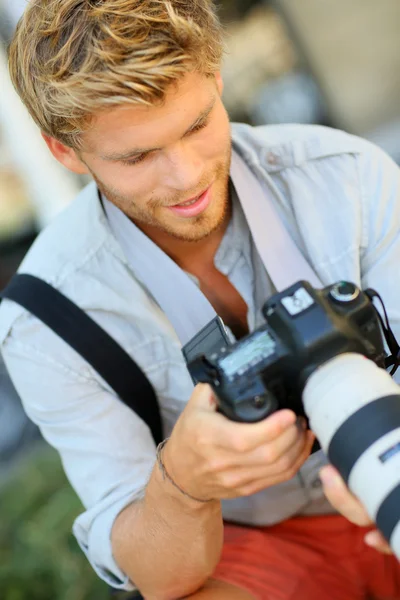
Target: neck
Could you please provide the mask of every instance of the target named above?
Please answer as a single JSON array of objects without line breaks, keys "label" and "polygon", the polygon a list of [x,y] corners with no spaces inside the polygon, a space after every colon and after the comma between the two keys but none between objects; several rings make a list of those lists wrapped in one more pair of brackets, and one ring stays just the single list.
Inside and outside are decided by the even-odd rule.
[{"label": "neck", "polygon": [[214,257],[225,233],[231,216],[231,211],[228,211],[226,217],[220,227],[204,238],[197,241],[187,241],[176,238],[165,232],[157,228],[148,225],[144,226],[137,223],[144,233],[184,270],[194,273],[208,268],[213,265]]}]

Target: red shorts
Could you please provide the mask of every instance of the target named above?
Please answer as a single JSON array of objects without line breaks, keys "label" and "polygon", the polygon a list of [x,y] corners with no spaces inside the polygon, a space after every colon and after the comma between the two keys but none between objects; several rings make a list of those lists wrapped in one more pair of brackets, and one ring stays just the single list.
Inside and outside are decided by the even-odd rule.
[{"label": "red shorts", "polygon": [[395,557],[382,554],[365,545],[363,538],[368,529],[357,527],[338,515],[294,518],[274,526],[257,528],[225,524],[225,538],[221,560],[212,578],[230,583],[248,591],[259,600],[400,600],[400,564]]}]

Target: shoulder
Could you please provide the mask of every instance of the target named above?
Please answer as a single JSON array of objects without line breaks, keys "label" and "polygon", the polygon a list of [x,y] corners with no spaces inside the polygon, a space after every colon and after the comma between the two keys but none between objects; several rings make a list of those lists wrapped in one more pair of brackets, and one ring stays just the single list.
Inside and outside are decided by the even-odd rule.
[{"label": "shoulder", "polygon": [[[97,192],[97,188],[94,183],[84,188],[71,205],[56,217],[48,227],[41,232],[28,252],[18,271],[39,277],[61,292],[84,310],[101,318],[103,314],[108,313],[107,321],[126,311],[132,303],[132,298],[138,299],[136,306],[146,306],[149,302],[148,295],[132,275],[128,267],[122,250],[109,229]],[[18,325],[18,329],[26,331],[33,318],[18,304],[5,300],[0,305],[0,345],[4,341],[10,331]],[[136,311],[132,307],[131,314]]]},{"label": "shoulder", "polygon": [[269,125],[254,127],[244,124],[233,123],[232,128],[232,138],[233,144],[243,156],[247,160],[260,163],[269,170],[275,171],[293,166],[297,167],[303,164],[325,158],[334,157],[340,155],[362,155],[379,152],[384,153],[371,143],[366,140],[343,131],[323,126],[315,125],[288,124],[282,125]]},{"label": "shoulder", "polygon": [[30,249],[20,267],[19,271],[36,275],[55,285],[80,268],[95,254],[105,246],[118,253],[118,247],[108,227],[98,195],[96,184],[92,182],[82,190],[71,204],[64,210],[40,233]]},{"label": "shoulder", "polygon": [[328,282],[346,278],[359,282],[361,253],[373,254],[378,246],[384,244],[388,246],[398,235],[397,216],[400,210],[400,170],[390,157],[380,148],[368,141],[342,131],[320,126],[286,125],[254,127],[235,123],[232,128],[233,146],[268,189],[269,195],[293,238],[314,267],[322,281]]},{"label": "shoulder", "polygon": [[[232,136],[233,146],[254,172],[267,182],[274,183],[280,190],[279,201],[286,202],[307,214],[307,205],[313,210],[326,210],[330,219],[334,210],[336,214],[341,206],[347,211],[352,204],[358,215],[354,214],[354,218],[369,217],[387,209],[390,205],[389,198],[399,200],[400,171],[398,165],[379,147],[367,140],[342,131],[322,126],[289,124],[285,125],[253,127],[236,123],[232,127]],[[315,202],[311,202],[311,198],[315,198]]]}]

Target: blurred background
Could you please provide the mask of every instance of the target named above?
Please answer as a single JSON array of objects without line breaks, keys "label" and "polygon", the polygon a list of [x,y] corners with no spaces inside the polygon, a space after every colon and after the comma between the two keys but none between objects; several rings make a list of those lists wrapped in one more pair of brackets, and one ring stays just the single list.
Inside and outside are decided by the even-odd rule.
[{"label": "blurred background", "polygon": [[[232,120],[255,124],[298,123],[321,124],[342,129],[374,141],[400,163],[400,1],[392,0],[225,0],[218,4],[227,35],[227,53],[223,68],[225,84],[224,99]],[[92,572],[70,532],[72,521],[80,510],[79,502],[65,479],[56,453],[43,442],[38,431],[25,417],[19,400],[0,360],[0,597],[5,600],[101,600],[109,597],[108,590]],[[6,48],[27,0],[0,0],[0,289],[8,282],[37,234],[61,210],[68,204],[86,181],[66,171],[53,159],[10,84],[7,71]]]}]

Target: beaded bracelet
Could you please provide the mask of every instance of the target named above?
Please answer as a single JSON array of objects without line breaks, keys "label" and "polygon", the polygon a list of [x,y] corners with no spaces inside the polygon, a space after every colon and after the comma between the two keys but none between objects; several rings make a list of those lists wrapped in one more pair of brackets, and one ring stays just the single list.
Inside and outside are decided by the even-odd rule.
[{"label": "beaded bracelet", "polygon": [[186,492],[180,487],[176,484],[167,471],[163,462],[162,457],[162,451],[164,447],[170,438],[166,438],[165,440],[158,445],[156,453],[157,462],[163,477],[163,480],[167,479],[170,483],[184,495],[189,498],[197,502],[206,503],[212,501],[212,499],[199,499],[190,495],[190,494]]}]

